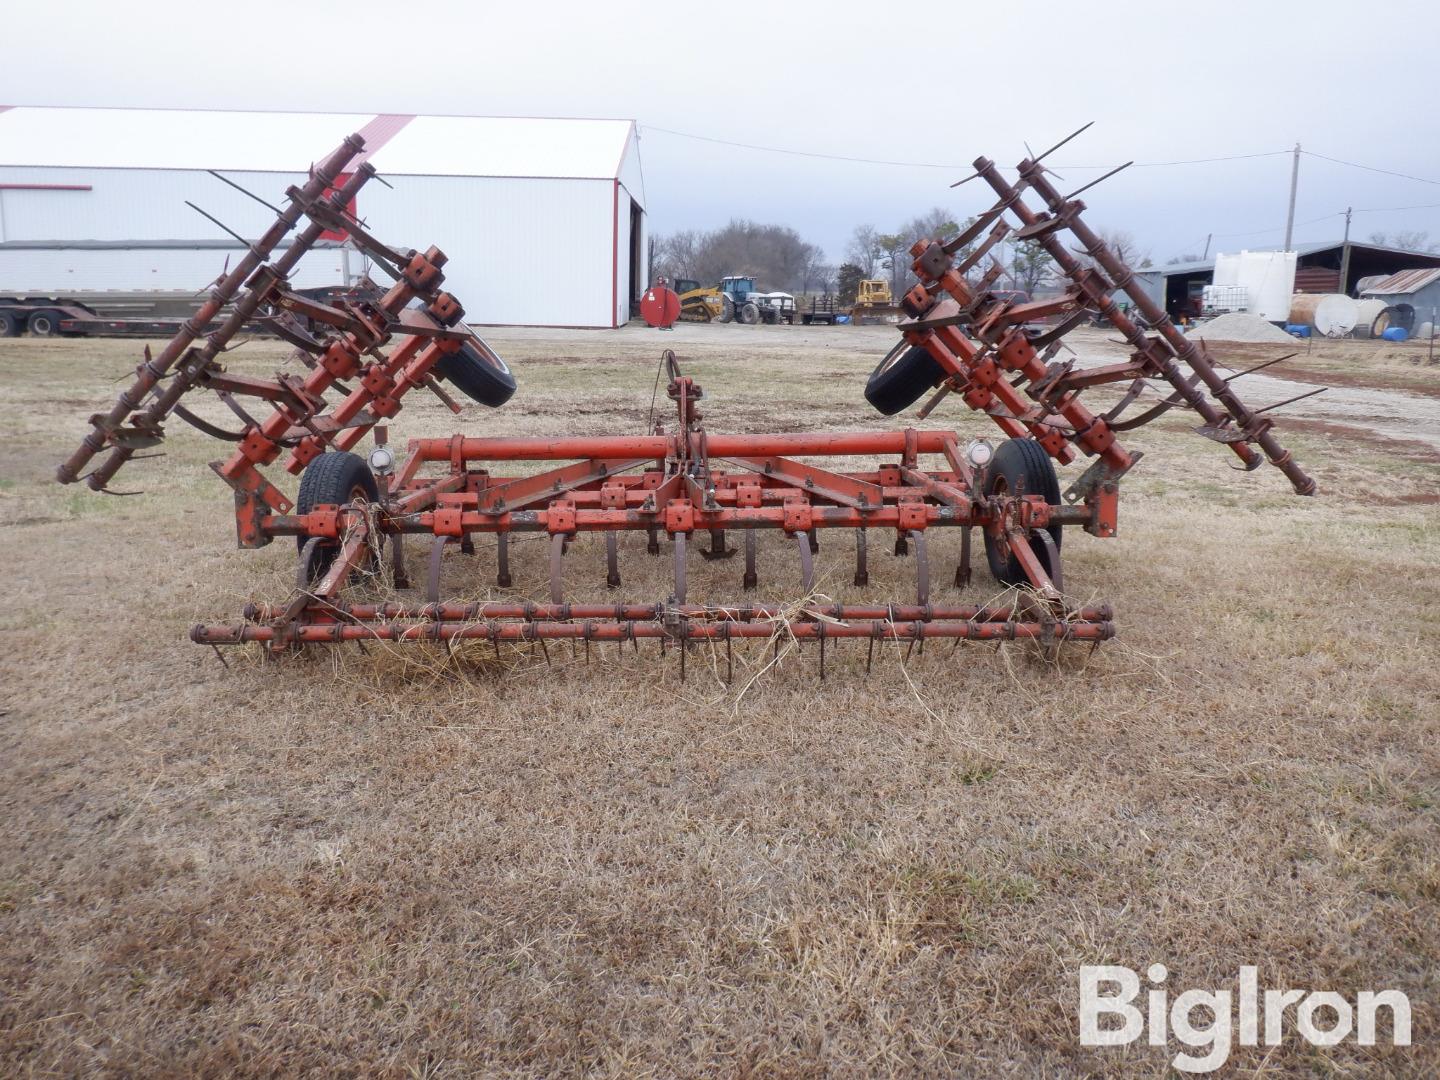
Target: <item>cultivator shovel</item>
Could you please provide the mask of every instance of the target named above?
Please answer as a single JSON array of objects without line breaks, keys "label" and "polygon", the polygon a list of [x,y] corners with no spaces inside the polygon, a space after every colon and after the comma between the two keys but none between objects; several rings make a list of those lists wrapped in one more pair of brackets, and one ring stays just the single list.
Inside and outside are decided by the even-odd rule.
[{"label": "cultivator shovel", "polygon": [[[489,437],[462,434],[412,440],[398,456],[384,438],[408,391],[423,385],[459,412],[437,377],[486,405],[502,405],[516,385],[504,363],[463,324],[460,302],[443,289],[444,253],[391,249],[368,232],[351,207],[374,171],[367,163],[346,172],[364,144],[354,135],[288,194],[273,226],[215,286],[205,306],[158,356],[149,356],[111,411],[91,417],[91,431],[58,475],[103,491],[135,450],[158,443],[172,414],[235,446],[213,469],[234,490],[239,543],[247,548],[294,536],[298,547],[297,589],[285,602],[250,604],[239,623],[196,626],[192,640],[216,646],[255,642],[276,653],[299,645],[349,642],[539,644],[569,639],[575,648],[654,639],[684,659],[697,642],[723,650],[731,673],[734,642],[761,639],[815,643],[823,676],[829,643],[851,639],[921,648],[930,639],[1098,643],[1113,634],[1107,605],[1076,606],[1065,596],[1059,549],[1066,525],[1100,537],[1115,536],[1118,482],[1141,456],[1120,446],[1116,435],[1177,406],[1198,412],[1204,434],[1231,447],[1249,469],[1267,457],[1306,495],[1315,487],[1273,437],[1270,419],[1247,409],[1204,356],[1134,287],[1130,275],[1080,219],[1082,204],[1055,193],[1037,159],[1023,162],[1015,185],[982,157],[975,173],[995,190],[999,202],[962,236],[913,248],[918,285],[906,295],[902,339],[871,376],[865,395],[884,413],[895,413],[936,389],[922,416],[950,393],[992,418],[1008,438],[998,446],[930,429],[774,434],[712,434],[703,423],[701,390],[670,351],[662,358],[675,420],[643,436]],[[623,590],[619,540],[642,533],[652,555],[670,546],[667,596],[608,603],[572,598],[565,563],[573,545],[591,532],[604,539],[607,586]],[[901,602],[835,602],[817,592],[816,556],[821,538],[837,528],[854,534],[854,586],[869,586],[872,537],[880,537],[913,566],[913,597]],[[730,559],[742,593],[759,586],[758,535],[786,537],[795,571],[791,602],[715,603],[693,599],[688,572],[697,537],[706,560]],[[338,303],[318,303],[289,289],[287,277],[304,250],[332,232],[344,232],[394,284],[385,289],[365,282]],[[995,271],[978,271],[986,251],[1010,233],[1048,250],[1070,285],[1058,300],[1017,304],[991,294]],[[308,373],[263,379],[231,374],[220,361],[234,336],[258,317],[294,346]],[[1063,333],[1098,310],[1136,350],[1127,363],[1088,369],[1055,359]],[[472,554],[493,535],[495,596],[469,601],[444,594],[442,573],[452,550]],[[511,545],[520,538],[548,544],[548,586],[543,602],[512,594]],[[979,529],[990,571],[1006,589],[1004,602],[976,603],[940,595],[969,585],[972,533]],[[205,421],[180,402],[191,392],[215,393],[242,422],[234,432]],[[960,531],[954,580],[932,575],[932,534]],[[1079,401],[1086,387],[1128,380],[1132,388],[1113,409],[1096,416]],[[1096,460],[1062,497],[1052,460],[1067,464],[1083,454]],[[1160,405],[1128,419],[1123,413],[1155,379],[1171,387]],[[261,473],[283,456],[283,469],[302,478],[293,501]],[[387,579],[410,598],[355,596],[354,581]],[[1126,290],[1157,333],[1145,333],[1110,297]],[[407,544],[423,549],[423,574],[410,574]],[[1059,238],[1066,230],[1089,256],[1083,265]],[[372,430],[375,445],[367,460],[350,451]],[[301,230],[273,262],[281,238]]]}]

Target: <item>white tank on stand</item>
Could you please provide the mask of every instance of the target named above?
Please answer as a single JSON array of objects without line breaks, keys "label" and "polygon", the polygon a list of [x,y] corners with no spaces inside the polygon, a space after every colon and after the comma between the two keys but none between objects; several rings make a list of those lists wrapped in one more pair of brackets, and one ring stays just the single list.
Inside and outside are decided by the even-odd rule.
[{"label": "white tank on stand", "polygon": [[1243,251],[1237,254],[1217,254],[1213,280],[1214,285],[1240,286],[1246,290],[1248,312],[1268,321],[1278,323],[1286,322],[1291,306],[1297,257],[1295,252],[1259,252]]}]

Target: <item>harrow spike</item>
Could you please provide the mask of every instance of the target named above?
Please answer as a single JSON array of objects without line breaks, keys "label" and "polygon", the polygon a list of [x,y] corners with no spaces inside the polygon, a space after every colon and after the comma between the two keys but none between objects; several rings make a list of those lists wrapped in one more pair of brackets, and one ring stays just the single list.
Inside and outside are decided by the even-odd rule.
[{"label": "harrow spike", "polygon": [[867,533],[864,527],[855,529],[856,539],[856,570],[853,583],[857,588],[869,585],[867,558]]},{"label": "harrow spike", "polygon": [[1264,361],[1252,367],[1233,373],[1224,380],[1228,383],[1232,382],[1242,377],[1295,357],[1299,353],[1291,353],[1283,356]]},{"label": "harrow spike", "polygon": [[1058,142],[1038,156],[1032,156],[1031,160],[1037,165],[1048,156],[1072,141],[1091,127],[1096,121],[1088,122]]},{"label": "harrow spike", "polygon": [[252,242],[231,229],[217,218],[187,199],[184,203],[221,229],[234,239],[248,248],[253,247]]},{"label": "harrow spike", "polygon": [[275,213],[280,214],[282,210],[215,170],[206,170],[210,175],[245,195]]},{"label": "harrow spike", "polygon": [[742,588],[747,591],[755,588],[758,582],[757,569],[757,540],[754,528],[746,528],[745,533],[744,549],[745,567],[742,583]]},{"label": "harrow spike", "polygon": [[1254,414],[1258,415],[1278,409],[1282,407],[1317,395],[1327,391],[1329,387],[1322,386],[1316,389],[1264,407],[1253,410]]},{"label": "harrow spike", "polygon": [[[1022,140],[1028,159],[1038,164],[1039,162],[1027,140]],[[1058,179],[1064,180],[1062,176],[1048,167],[1043,170]]]},{"label": "harrow spike", "polygon": [[1080,194],[1092,188],[1134,164],[1133,159],[1111,170],[1100,177],[1082,186],[1064,197],[1062,201],[1068,203]]}]

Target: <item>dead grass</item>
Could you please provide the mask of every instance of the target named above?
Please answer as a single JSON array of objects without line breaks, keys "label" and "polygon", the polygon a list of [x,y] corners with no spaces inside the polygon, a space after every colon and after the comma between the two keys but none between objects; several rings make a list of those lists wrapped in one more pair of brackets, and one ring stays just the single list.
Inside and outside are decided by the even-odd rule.
[{"label": "dead grass", "polygon": [[[1067,541],[1071,589],[1115,603],[1121,640],[1048,667],[1022,648],[935,648],[864,675],[864,648],[831,650],[822,689],[812,649],[728,690],[696,655],[681,685],[674,653],[598,651],[590,667],[564,649],[496,664],[484,651],[316,654],[275,667],[237,653],[230,672],[183,639],[190,622],[232,617],[246,599],[285,594],[291,553],[235,551],[226,495],[203,467],[214,448],[189,432],[125,475],[148,493],[114,501],[52,486],[50,472],[134,356],[129,344],[16,342],[0,345],[0,382],[13,408],[0,508],[10,558],[0,796],[0,1056],[9,1075],[714,1075],[1162,1074],[1169,1054],[1151,1047],[1086,1052],[1078,1046],[1075,979],[1081,963],[1168,964],[1171,987],[1231,986],[1239,964],[1258,963],[1264,986],[1404,989],[1415,1005],[1415,1048],[1235,1050],[1236,1071],[1274,1075],[1432,1075],[1436,1070],[1440,801],[1437,520],[1434,456],[1320,427],[1292,440],[1327,495],[1295,500],[1273,470],[1230,472],[1224,451],[1167,420],[1133,441],[1149,455],[1129,482],[1118,541]],[[513,406],[463,423],[495,432],[641,431],[660,347],[673,342],[704,387],[714,430],[871,426],[858,392],[886,329],[738,336],[496,334],[523,381]],[[602,545],[579,543],[566,572],[577,599],[604,595]],[[664,596],[666,562],[625,550],[626,596]],[[793,598],[799,574],[786,547],[761,545],[766,597]],[[449,562],[446,587],[479,598],[493,579],[493,553]],[[739,565],[692,561],[695,595],[735,599]],[[824,540],[820,589],[845,598],[851,546]],[[909,594],[909,564],[880,554],[871,597]],[[543,591],[543,545],[516,545],[518,593]],[[408,408],[399,435],[449,432],[452,421],[437,403]],[[263,372],[276,350],[255,343],[237,358]],[[943,419],[979,434],[982,422],[953,408]]]},{"label": "dead grass", "polygon": [[1440,397],[1440,351],[1435,351],[1433,360],[1429,342],[1392,343],[1379,339],[1362,340],[1313,338],[1297,339],[1292,346],[1251,345],[1213,343],[1209,350],[1219,358],[1236,366],[1245,366],[1289,352],[1296,354],[1292,359],[1275,366],[1272,371],[1286,378],[1335,386],[1391,389],[1432,397]]}]

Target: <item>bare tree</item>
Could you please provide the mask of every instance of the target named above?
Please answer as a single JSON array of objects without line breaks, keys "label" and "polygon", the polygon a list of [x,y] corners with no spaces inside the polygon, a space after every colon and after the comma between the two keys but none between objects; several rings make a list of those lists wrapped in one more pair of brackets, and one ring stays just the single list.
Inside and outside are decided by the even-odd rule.
[{"label": "bare tree", "polygon": [[653,267],[655,275],[673,281],[679,278],[695,278],[701,234],[688,230],[658,237],[654,241]]},{"label": "bare tree", "polygon": [[1034,241],[1026,241],[1013,246],[1008,270],[1016,289],[1020,289],[1033,296],[1036,290],[1050,278],[1053,271],[1054,259],[1040,244]]},{"label": "bare tree", "polygon": [[837,267],[825,261],[824,252],[816,246],[806,267],[800,291],[807,294],[812,292],[825,293],[832,292]]},{"label": "bare tree", "polygon": [[903,224],[893,236],[901,241],[898,249],[887,247],[887,256],[893,294],[897,299],[907,291],[916,280],[912,268],[911,248],[917,241],[926,240],[944,241],[961,231],[962,227],[948,210],[940,207],[933,208]]},{"label": "bare tree", "polygon": [[785,226],[760,224],[737,218],[720,229],[709,232],[681,231],[658,239],[656,247],[656,273],[671,279],[690,278],[712,285],[730,274],[754,277],[759,288],[766,290],[796,290],[804,285],[808,270],[824,258],[820,247],[805,241],[795,230]]},{"label": "bare tree", "polygon": [[1440,242],[1430,241],[1428,231],[1422,230],[1403,230],[1390,234],[1380,231],[1370,233],[1369,240],[1375,244],[1408,251],[1430,253],[1440,250]]},{"label": "bare tree", "polygon": [[[1111,252],[1121,264],[1132,270],[1151,265],[1148,253],[1141,250],[1133,234],[1126,230],[1115,228],[1099,229],[1098,235]],[[1077,252],[1077,257],[1087,266],[1094,265],[1094,260],[1087,252]]]},{"label": "bare tree", "polygon": [[845,254],[847,262],[858,267],[862,272],[863,278],[869,279],[875,276],[882,253],[879,244],[879,234],[872,225],[862,224],[855,227]]},{"label": "bare tree", "polygon": [[910,273],[908,251],[912,242],[904,232],[879,235],[876,240],[881,252],[879,267],[887,272],[890,282],[893,296],[897,298],[902,294],[902,283],[907,289]]}]

